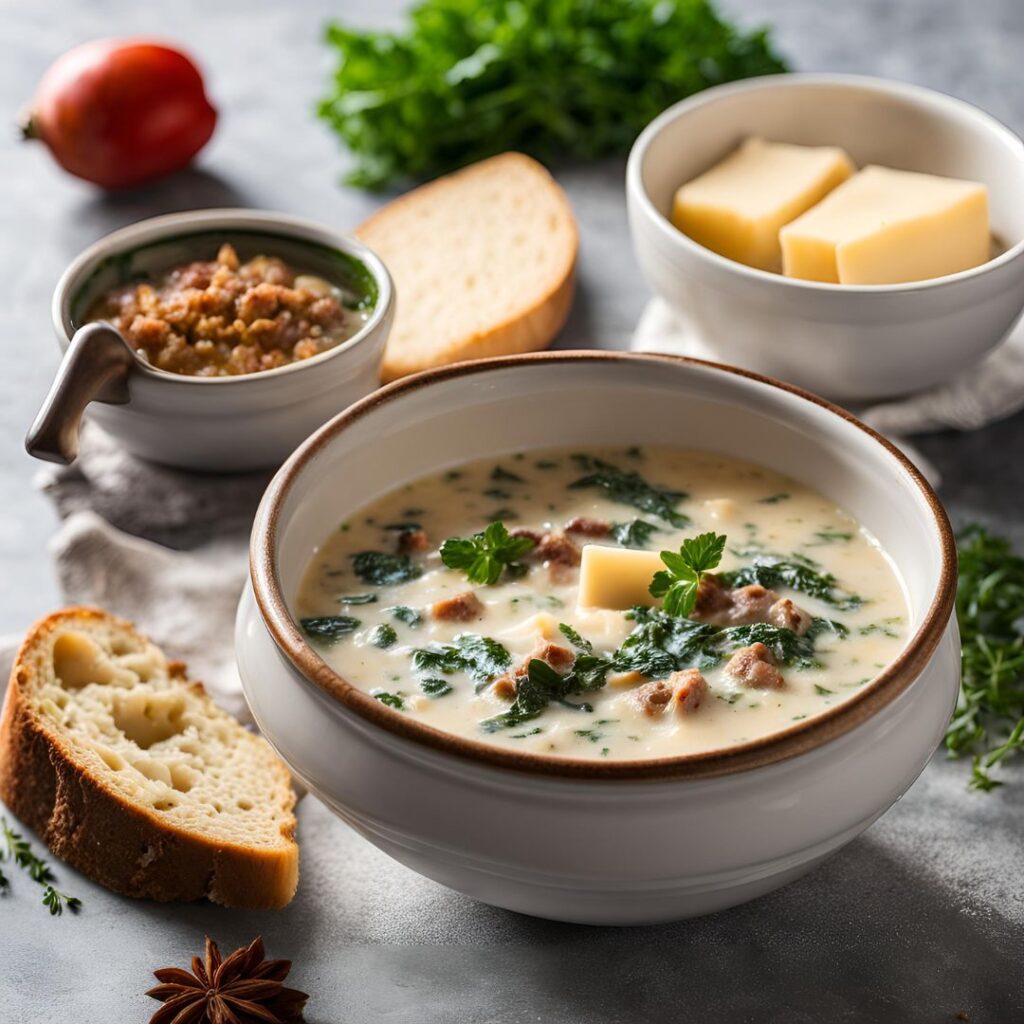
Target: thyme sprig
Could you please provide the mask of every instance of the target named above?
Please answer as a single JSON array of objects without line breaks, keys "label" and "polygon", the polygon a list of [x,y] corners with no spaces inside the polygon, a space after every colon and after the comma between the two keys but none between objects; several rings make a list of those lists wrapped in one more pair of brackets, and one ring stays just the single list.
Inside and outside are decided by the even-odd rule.
[{"label": "thyme sprig", "polygon": [[47,885],[44,890],[42,903],[49,908],[51,916],[60,916],[65,908],[76,914],[83,904],[79,898],[63,893],[51,885]]},{"label": "thyme sprig", "polygon": [[[29,841],[12,829],[5,818],[0,817],[0,834],[4,843],[0,849],[0,861],[10,860],[26,872],[33,881],[43,886],[42,902],[49,910],[52,916],[60,916],[65,908],[74,913],[82,907],[82,900],[58,890],[53,884],[55,877],[47,862],[34,852]],[[0,891],[6,892],[11,884],[4,874],[0,871]]]},{"label": "thyme sprig", "polygon": [[989,792],[1003,784],[990,773],[1009,758],[1024,751],[1024,558],[1013,553],[1010,542],[989,532],[985,527],[975,524],[964,529],[958,537],[959,571],[956,606],[962,646],[962,679],[956,712],[947,730],[945,741],[950,757],[972,755],[971,788]]}]

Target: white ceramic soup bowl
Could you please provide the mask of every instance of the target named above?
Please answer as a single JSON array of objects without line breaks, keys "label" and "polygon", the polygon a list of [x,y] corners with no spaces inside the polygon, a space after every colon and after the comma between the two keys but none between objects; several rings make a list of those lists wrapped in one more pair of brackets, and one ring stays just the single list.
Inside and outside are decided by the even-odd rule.
[{"label": "white ceramic soup bowl", "polygon": [[[678,317],[722,359],[843,400],[874,399],[916,391],[948,379],[982,358],[1005,337],[1024,306],[1024,143],[991,116],[959,100],[920,87],[858,76],[797,74],[765,77],[717,87],[670,107],[644,130],[632,148],[627,171],[627,198],[634,249],[647,281]],[[673,226],[667,217],[677,187],[712,166],[750,135],[801,145],[842,145],[857,165],[875,164],[979,181],[988,187],[992,230],[1002,251],[990,261],[971,270],[933,280],[886,286],[847,286],[790,279],[733,262],[697,244]]]},{"label": "white ceramic soup bowl", "polygon": [[[57,285],[52,304],[53,325],[65,356],[50,394],[25,444],[32,455],[66,464],[76,456],[78,426],[83,410],[127,450],[148,460],[188,469],[231,472],[278,466],[297,445],[334,414],[378,387],[380,362],[393,316],[393,285],[381,260],[361,242],[311,222],[276,213],[239,209],[218,209],[179,213],[145,220],[110,234],[89,247],[69,266]],[[82,327],[85,312],[99,294],[118,284],[198,259],[212,260],[223,242],[233,243],[243,260],[259,254],[281,257],[292,266],[334,282],[356,284],[372,297],[372,307],[366,322],[354,336],[318,355],[271,370],[229,377],[195,377],[159,370],[132,353],[111,328],[93,323]]]},{"label": "white ceramic soup bowl", "polygon": [[[804,392],[742,371],[669,357],[600,353],[551,353],[462,364],[396,382],[341,414],[303,445],[275,476],[258,511],[252,536],[250,581],[237,618],[236,654],[246,695],[259,727],[306,786],[374,844],[418,872],[487,903],[555,920],[613,924],[648,923],[707,913],[756,897],[804,873],[866,828],[911,785],[940,741],[958,690],[959,642],[952,610],[956,574],[955,549],[947,518],[922,476],[897,450],[844,412]],[[441,732],[392,710],[340,678],[305,641],[290,611],[304,571],[318,544],[359,507],[415,478],[475,459],[558,445],[667,443],[753,460],[820,490],[873,531],[902,574],[911,610],[912,638],[899,658],[845,703],[767,738],[711,753],[635,762],[576,760],[511,751]]]}]

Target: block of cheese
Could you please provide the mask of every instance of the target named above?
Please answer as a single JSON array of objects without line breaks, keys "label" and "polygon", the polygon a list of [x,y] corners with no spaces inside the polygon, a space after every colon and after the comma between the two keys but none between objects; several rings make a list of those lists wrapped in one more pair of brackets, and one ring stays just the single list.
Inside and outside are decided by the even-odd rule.
[{"label": "block of cheese", "polygon": [[578,597],[578,606],[584,608],[627,609],[636,605],[652,606],[659,602],[648,592],[654,573],[665,568],[658,552],[587,544],[582,549]]},{"label": "block of cheese", "polygon": [[726,257],[763,270],[780,271],[781,265],[778,230],[807,210],[854,173],[855,167],[840,147],[804,147],[751,138],[714,167],[680,187],[675,196],[671,218],[674,225],[698,243]]},{"label": "block of cheese", "polygon": [[819,203],[780,231],[785,275],[823,282],[866,285],[899,283],[935,278],[965,270],[985,262],[990,256],[990,234],[986,188],[979,183],[869,165],[831,193]]}]

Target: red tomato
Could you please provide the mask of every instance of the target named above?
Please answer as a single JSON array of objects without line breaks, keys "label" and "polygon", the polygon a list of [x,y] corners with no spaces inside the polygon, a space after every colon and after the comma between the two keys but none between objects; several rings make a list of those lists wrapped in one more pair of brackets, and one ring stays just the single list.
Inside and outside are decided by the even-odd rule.
[{"label": "red tomato", "polygon": [[70,50],[51,65],[40,82],[25,131],[27,136],[43,140],[63,168],[79,177],[109,189],[126,188],[159,178],[187,165],[213,134],[217,114],[205,95],[202,77],[194,63],[182,52],[154,42],[110,39],[91,42]]}]

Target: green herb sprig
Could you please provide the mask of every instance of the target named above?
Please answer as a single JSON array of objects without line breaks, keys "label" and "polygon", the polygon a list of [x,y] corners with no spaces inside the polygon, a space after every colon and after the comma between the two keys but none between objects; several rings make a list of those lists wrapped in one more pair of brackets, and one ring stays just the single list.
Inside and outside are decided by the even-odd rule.
[{"label": "green herb sprig", "polygon": [[766,623],[729,627],[721,627],[670,614],[660,608],[635,607],[627,614],[637,625],[617,650],[608,654],[595,653],[592,643],[566,622],[559,625],[560,632],[577,652],[569,671],[561,675],[544,662],[532,658],[526,676],[518,679],[516,697],[507,711],[478,723],[486,733],[517,726],[539,716],[554,701],[584,711],[592,709],[589,704],[567,702],[570,696],[587,694],[605,686],[609,672],[636,671],[651,679],[662,679],[683,668],[711,669],[739,648],[761,641],[770,648],[778,664],[801,669],[821,666],[816,656],[816,640],[826,634],[841,639],[849,632],[842,624],[817,617],[803,635]]},{"label": "green herb sprig", "polygon": [[624,547],[640,549],[645,549],[652,534],[662,529],[637,517],[627,522],[613,523],[611,529],[611,537],[615,542]]},{"label": "green herb sprig", "polygon": [[422,567],[413,561],[409,555],[367,550],[352,555],[353,570],[364,582],[381,586],[399,584],[419,578],[422,574]]},{"label": "green herb sprig", "polygon": [[638,624],[610,659],[616,671],[637,671],[649,678],[664,678],[672,672],[691,667],[707,670],[716,667],[725,656],[742,647],[759,642],[770,648],[779,666],[801,669],[821,667],[815,651],[818,638],[827,635],[842,639],[849,633],[845,625],[817,617],[803,635],[768,623],[721,627],[670,614],[659,608],[635,607],[629,614]]},{"label": "green herb sprig", "polygon": [[834,575],[819,570],[813,561],[804,557],[793,556],[789,559],[769,554],[758,554],[751,565],[733,571],[719,574],[724,586],[735,587],[758,584],[768,589],[776,589],[783,586],[816,598],[840,610],[850,611],[859,608],[864,602],[860,596],[847,592],[840,587]]},{"label": "green herb sprig", "polygon": [[683,541],[678,552],[662,551],[659,556],[667,569],[656,573],[649,587],[652,596],[663,598],[663,608],[667,614],[684,617],[688,616],[694,608],[701,579],[718,565],[725,550],[726,536],[708,532]]},{"label": "green herb sprig", "polygon": [[1001,763],[1024,750],[1024,559],[1014,553],[1008,540],[994,535],[978,524],[963,529],[958,539],[959,571],[956,606],[962,646],[962,676],[957,708],[944,739],[950,756],[972,755],[971,788],[989,792],[1003,784],[991,774]]},{"label": "green herb sprig", "polygon": [[569,489],[580,489],[595,488],[603,491],[608,499],[614,502],[631,506],[655,516],[680,529],[691,523],[689,517],[677,511],[677,504],[687,497],[687,493],[653,485],[635,471],[626,471],[606,461],[584,454],[576,454],[571,457],[586,472],[584,476],[569,484]]},{"label": "green herb sprig", "polygon": [[470,633],[463,633],[456,636],[451,644],[439,644],[412,650],[413,669],[422,673],[441,673],[447,675],[462,670],[481,687],[512,666],[512,656],[502,644],[492,638]]},{"label": "green herb sprig", "polygon": [[339,56],[331,93],[320,104],[319,113],[356,157],[348,183],[377,189],[398,179],[430,177],[481,158],[508,150],[527,152],[544,160],[562,156],[586,159],[627,151],[641,128],[672,103],[706,87],[745,77],[786,70],[763,30],[741,31],[721,15],[712,0],[604,0],[600,3],[580,3],[576,0],[423,0],[409,11],[407,28],[400,32],[360,31],[335,21],[328,29],[327,42]]},{"label": "green herb sprig", "polygon": [[490,585],[496,584],[505,571],[516,564],[518,560],[535,546],[535,541],[528,536],[512,537],[503,523],[495,521],[489,524],[484,531],[475,534],[468,538],[449,538],[443,542],[440,551],[442,561],[446,567],[464,572],[471,583]]},{"label": "green herb sprig", "polygon": [[300,619],[300,626],[309,638],[323,645],[332,645],[359,628],[361,621],[351,616],[341,615],[306,617]]},{"label": "green herb sprig", "polygon": [[402,694],[392,693],[379,688],[370,691],[371,696],[386,706],[399,711],[405,710],[405,704]]},{"label": "green herb sprig", "polygon": [[51,916],[60,916],[65,908],[76,914],[83,904],[79,898],[65,894],[51,885],[45,885],[42,902],[49,910]]},{"label": "green herb sprig", "polygon": [[592,706],[586,703],[572,704],[567,700],[569,695],[585,688],[573,671],[563,676],[541,659],[531,659],[528,665],[527,675],[518,682],[516,697],[507,711],[479,722],[483,731],[490,733],[506,728],[518,726],[537,717],[554,701],[584,712],[592,712]]},{"label": "green herb sprig", "polygon": [[[52,916],[59,916],[66,909],[75,914],[82,908],[82,901],[57,889],[53,884],[55,878],[47,862],[33,852],[30,842],[11,828],[5,818],[0,817],[0,832],[3,838],[3,846],[0,850],[0,861],[11,860],[26,872],[32,880],[43,887],[42,904],[47,907]],[[0,871],[0,891],[7,891],[11,884],[4,874]]]}]

